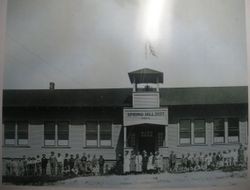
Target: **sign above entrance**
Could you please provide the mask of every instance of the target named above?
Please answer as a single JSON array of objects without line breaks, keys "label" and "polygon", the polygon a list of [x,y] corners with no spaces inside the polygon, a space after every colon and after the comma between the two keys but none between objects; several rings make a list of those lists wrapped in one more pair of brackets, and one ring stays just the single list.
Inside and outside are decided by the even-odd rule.
[{"label": "sign above entrance", "polygon": [[168,125],[168,110],[167,108],[153,109],[127,109],[125,108],[123,112],[123,116],[124,126],[129,126],[143,124],[149,124],[164,125]]}]

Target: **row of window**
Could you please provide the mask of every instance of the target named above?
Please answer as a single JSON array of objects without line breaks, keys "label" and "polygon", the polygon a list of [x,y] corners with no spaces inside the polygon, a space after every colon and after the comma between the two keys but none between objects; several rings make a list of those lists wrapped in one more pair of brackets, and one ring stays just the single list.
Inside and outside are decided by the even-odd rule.
[{"label": "row of window", "polygon": [[[206,144],[206,124],[205,120],[200,119],[192,120],[188,119],[184,119],[179,121],[179,144]],[[108,122],[86,122],[86,146],[90,147],[107,146],[112,146],[112,123]],[[213,143],[223,143],[227,142],[232,143],[239,142],[239,118],[228,118],[227,120],[223,119],[215,119],[213,122]],[[44,127],[44,146],[69,146],[69,122],[45,122]],[[28,122],[6,122],[5,124],[4,137],[6,145],[27,145],[29,137]],[[158,133],[157,144],[162,147],[164,137],[164,133]],[[135,144],[135,136],[131,135],[131,144]],[[142,136],[153,135],[142,132]]]},{"label": "row of window", "polygon": [[[112,146],[112,123],[108,122],[86,122],[86,146],[90,147],[107,146]],[[69,122],[45,122],[44,127],[44,146],[69,146]],[[5,126],[4,134],[5,144],[8,145],[28,145],[29,135],[28,122],[6,122],[4,126]]]},{"label": "row of window", "polygon": [[[188,119],[184,119],[179,121],[179,143],[182,144],[206,144],[206,124],[205,120],[199,119],[192,120],[192,121]],[[213,143],[226,143],[226,139],[228,143],[235,143],[239,142],[239,119],[237,118],[229,118],[226,120],[222,118],[218,118],[220,119],[214,119],[213,122]]]}]

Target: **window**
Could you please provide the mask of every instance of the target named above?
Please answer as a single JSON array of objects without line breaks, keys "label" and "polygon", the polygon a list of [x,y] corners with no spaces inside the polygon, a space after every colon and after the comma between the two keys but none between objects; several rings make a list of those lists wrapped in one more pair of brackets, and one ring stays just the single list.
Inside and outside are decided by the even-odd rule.
[{"label": "window", "polygon": [[27,145],[28,143],[28,123],[26,122],[18,122],[17,125],[17,144],[20,145]]},{"label": "window", "polygon": [[15,134],[15,129],[16,127],[15,122],[6,122],[4,126],[5,126],[4,134],[5,142],[6,145],[15,145],[15,138],[16,140],[15,136],[16,132]]},{"label": "window", "polygon": [[6,122],[4,125],[5,129],[4,130],[4,141],[5,145],[27,145],[28,143],[28,122]]},{"label": "window", "polygon": [[228,142],[239,142],[239,119],[237,118],[229,118],[228,121]]},{"label": "window", "polygon": [[111,143],[112,135],[112,124],[108,122],[103,122],[101,123],[100,124],[100,146],[111,146],[112,142]]},{"label": "window", "polygon": [[69,145],[69,123],[67,122],[59,122],[57,126],[59,127],[57,127],[58,133],[58,145],[61,146],[65,146]]},{"label": "window", "polygon": [[224,143],[225,141],[225,130],[224,119],[215,119],[214,122],[214,143]]},{"label": "window", "polygon": [[194,120],[194,143],[199,144],[205,144],[205,137],[206,133],[205,122],[204,120]]},{"label": "window", "polygon": [[163,147],[164,137],[164,133],[163,132],[159,132],[158,135],[157,142],[157,146],[161,147],[162,145]]},{"label": "window", "polygon": [[128,137],[128,141],[127,142],[129,147],[135,147],[136,145],[136,137],[135,133],[131,133]]},{"label": "window", "polygon": [[92,146],[97,147],[98,145],[98,126],[97,122],[88,122],[86,126],[86,145],[88,146]]},{"label": "window", "polygon": [[46,122],[44,126],[44,134],[45,146],[54,146],[55,144],[55,133],[56,127],[54,122]]},{"label": "window", "polygon": [[180,133],[180,144],[191,144],[191,121],[189,120],[180,120],[180,129],[179,127]]}]

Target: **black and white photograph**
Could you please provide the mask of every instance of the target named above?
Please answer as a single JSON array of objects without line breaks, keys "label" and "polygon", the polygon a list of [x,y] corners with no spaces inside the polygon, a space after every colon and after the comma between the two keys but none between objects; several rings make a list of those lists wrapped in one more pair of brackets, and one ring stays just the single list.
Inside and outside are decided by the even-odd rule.
[{"label": "black and white photograph", "polygon": [[32,186],[78,188],[141,188],[145,189],[211,187],[232,187],[244,184],[249,180],[248,175],[248,82],[246,18],[245,0],[76,0],[8,0],[6,19],[5,48],[2,113],[2,183],[6,186]]}]

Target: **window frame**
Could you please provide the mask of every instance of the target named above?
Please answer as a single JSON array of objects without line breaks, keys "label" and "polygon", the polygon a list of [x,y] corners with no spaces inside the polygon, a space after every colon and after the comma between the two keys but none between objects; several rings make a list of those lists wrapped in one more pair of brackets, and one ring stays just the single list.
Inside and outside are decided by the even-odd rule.
[{"label": "window frame", "polygon": [[[90,147],[95,148],[93,147],[98,147],[99,145],[99,138],[98,140],[99,134],[98,135],[99,131],[98,133],[99,129],[98,131],[99,127],[99,123],[95,121],[89,121],[85,123],[85,146],[89,148]],[[87,133],[88,129],[87,131],[88,123],[96,123],[96,145],[89,145],[88,142]],[[92,141],[94,141],[93,139]]]},{"label": "window frame", "polygon": [[[192,120],[190,119],[180,119],[179,122],[179,131],[178,129],[179,143],[181,145],[192,145]],[[181,138],[181,121],[184,121],[185,120],[189,121],[190,125],[190,142],[188,143],[183,143],[182,144],[181,139],[185,139],[183,138]]]},{"label": "window frame", "polygon": [[161,131],[157,133],[157,143],[156,143],[158,147],[163,147],[164,146],[165,134],[163,131]]},{"label": "window frame", "polygon": [[[212,135],[213,133],[213,137],[212,141],[213,139],[213,144],[226,144],[226,138],[227,140],[226,133],[226,129],[227,131],[226,126],[227,128],[226,123],[226,119],[224,118],[214,118],[212,124],[213,122],[213,128]],[[216,142],[215,139],[216,138],[215,135],[215,120],[223,120],[224,131],[223,129],[224,132],[223,141],[224,142]],[[218,136],[217,138],[221,137],[222,136]],[[220,131],[222,130],[218,130],[216,131]]]},{"label": "window frame", "polygon": [[[85,148],[112,148],[113,146],[113,122],[111,121],[106,120],[98,121],[94,121],[90,120],[92,121],[86,121],[84,125],[85,144],[84,145]],[[97,125],[97,141],[96,139],[97,144],[95,145],[90,145],[86,142],[88,141],[87,136],[87,127],[88,123],[96,123]],[[110,130],[111,134],[110,145],[102,145],[101,142],[101,123],[110,123],[111,131]]]},{"label": "window frame", "polygon": [[[70,127],[70,123],[67,121],[58,121],[56,124],[56,142],[57,146],[62,147],[69,146],[69,142],[71,141],[69,141]],[[68,136],[66,140],[64,139],[59,139],[59,134],[60,136],[59,131],[59,125],[60,127],[59,123],[67,123],[67,136]],[[67,144],[62,144],[61,146],[60,141],[67,141]]]},{"label": "window frame", "polygon": [[[98,127],[99,131],[99,136],[98,134],[99,140],[98,138],[99,142],[99,146],[102,147],[112,147],[112,137],[113,131],[112,122],[106,121],[102,121],[100,122],[99,123],[99,129]],[[102,134],[101,135],[102,129],[102,123],[108,123],[110,127],[110,131],[109,129],[110,135],[110,139],[105,141],[110,141],[110,144],[108,145],[102,145],[102,141],[106,140],[105,139],[103,140],[101,136]]]},{"label": "window frame", "polygon": [[[47,147],[55,147],[56,145],[57,140],[56,139],[57,135],[56,130],[57,132],[56,128],[57,128],[56,126],[56,122],[54,121],[45,121],[44,124],[44,137],[43,135],[44,139],[44,146]],[[53,123],[54,125],[54,139],[46,139],[45,136],[45,132],[46,124],[48,124],[49,123]],[[52,144],[46,144],[46,140],[47,141],[51,140],[50,141],[54,140],[54,143]]]},{"label": "window frame", "polygon": [[[66,120],[62,120],[58,121],[45,121],[43,125],[44,129],[43,138],[44,147],[69,147],[70,145],[70,122]],[[58,139],[59,134],[58,133],[59,123],[67,123],[68,129],[68,136],[67,145],[60,145],[59,142],[59,137]],[[54,144],[46,144],[45,133],[45,124],[47,123],[54,123],[55,131],[55,135]],[[51,139],[46,139],[49,140]]]},{"label": "window frame", "polygon": [[[30,138],[29,133],[30,135],[30,125],[29,121],[24,120],[22,121],[7,121],[3,122],[3,131],[4,129],[3,138],[3,145],[5,146],[9,146],[24,147],[29,146],[29,142]],[[23,139],[21,140],[26,140],[27,143],[21,144],[23,143],[19,143],[19,139],[22,139],[17,136],[19,136],[18,134],[19,130],[18,129],[19,123],[23,123],[27,124],[27,139]],[[13,143],[6,143],[6,139],[7,141],[8,139],[7,140],[5,136],[6,134],[6,123],[13,123],[14,125],[14,139],[10,139],[8,140],[13,140]]]},{"label": "window frame", "polygon": [[[8,121],[4,122],[4,135],[3,133],[4,139],[4,145],[9,146],[17,146],[17,125],[15,121]],[[6,127],[7,126],[6,123],[10,123],[14,124],[14,130],[10,130],[13,131],[14,131],[14,138],[6,138],[6,130],[7,132]],[[11,140],[14,142],[12,143],[6,143],[6,140]]]},{"label": "window frame", "polygon": [[[206,124],[206,120],[202,118],[197,118],[192,120],[193,126],[193,138],[192,136],[193,140],[193,144],[202,145],[206,144],[207,140],[206,136],[207,134]],[[195,131],[196,133],[195,129],[196,131],[195,126],[195,121],[203,121],[204,123],[204,137],[200,137],[200,138],[204,138],[204,142],[203,143],[197,142],[195,141],[197,137],[196,138]]]},{"label": "window frame", "polygon": [[[229,117],[228,119],[227,117],[228,126],[227,124],[228,130],[228,136],[227,134],[228,143],[232,144],[235,143],[239,143],[240,141],[240,119],[236,117]],[[229,131],[230,127],[229,129],[229,120],[231,119],[236,119],[237,121],[237,130],[238,134],[237,139],[238,137],[237,141],[232,141],[231,142],[230,137],[237,137],[235,136],[230,136],[229,133],[230,129]]]},{"label": "window frame", "polygon": [[[29,129],[29,122],[25,121],[20,121],[16,123],[17,127],[16,125],[16,131],[17,145],[20,146],[25,146],[29,144],[29,132],[30,134]],[[25,123],[27,127],[27,139],[25,139],[19,138],[19,124],[21,123]],[[27,142],[28,143],[21,144],[19,141],[21,140],[26,140]]]}]

